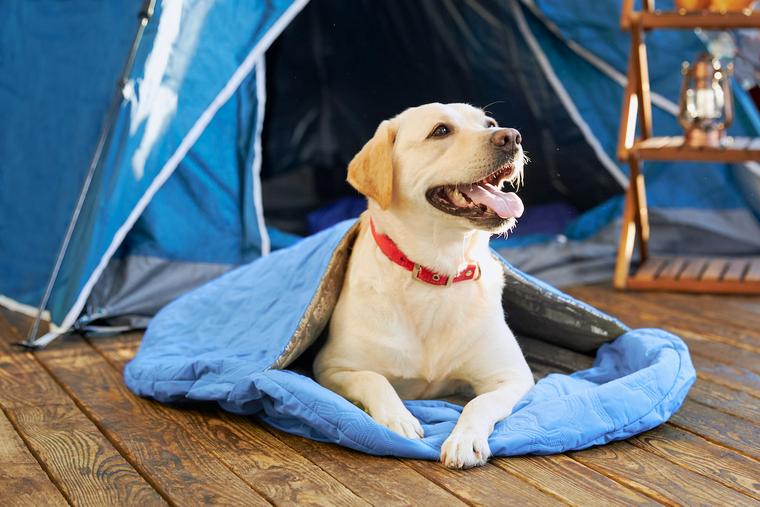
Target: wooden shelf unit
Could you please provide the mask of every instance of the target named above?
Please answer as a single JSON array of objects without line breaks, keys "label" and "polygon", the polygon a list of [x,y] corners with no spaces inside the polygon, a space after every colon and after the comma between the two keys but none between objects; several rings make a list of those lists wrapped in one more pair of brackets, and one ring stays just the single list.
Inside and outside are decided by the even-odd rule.
[{"label": "wooden shelf unit", "polygon": [[653,137],[634,143],[629,152],[640,160],[671,161],[725,162],[738,163],[752,161],[760,161],[760,138],[739,137],[727,139],[723,146],[715,148],[708,147],[696,148],[684,145],[684,138],[680,135],[670,137]]},{"label": "wooden shelf unit", "polygon": [[678,290],[684,292],[741,293],[760,293],[760,258],[719,258],[685,257],[673,256],[675,257],[651,257],[641,264],[635,274],[628,281],[628,286],[633,289],[656,290],[672,290],[668,285],[678,285]]},{"label": "wooden shelf unit", "polygon": [[[625,92],[620,121],[617,155],[620,159],[629,162],[630,182],[626,192],[622,224],[613,280],[613,285],[619,289],[681,291],[686,292],[749,293],[760,294],[760,258],[740,258],[693,259],[682,257],[650,258],[648,248],[650,233],[646,196],[645,179],[641,169],[644,160],[737,163],[760,160],[760,138],[729,138],[720,148],[697,148],[685,146],[682,136],[652,137],[652,116],[645,31],[658,28],[688,29],[701,28],[718,29],[741,28],[760,28],[760,12],[742,12],[716,13],[704,11],[694,12],[663,12],[654,10],[654,0],[642,0],[643,10],[639,12],[633,11],[633,0],[624,0],[620,27],[631,32],[631,43]],[[641,261],[637,268],[631,273],[631,261],[636,243]]]},{"label": "wooden shelf unit", "polygon": [[750,11],[718,13],[706,11],[688,11],[683,13],[667,11],[645,11],[639,12],[632,12],[629,17],[625,18],[621,24],[626,28],[634,22],[638,23],[643,29],[692,29],[697,28],[712,29],[755,28],[760,25],[760,12]]}]

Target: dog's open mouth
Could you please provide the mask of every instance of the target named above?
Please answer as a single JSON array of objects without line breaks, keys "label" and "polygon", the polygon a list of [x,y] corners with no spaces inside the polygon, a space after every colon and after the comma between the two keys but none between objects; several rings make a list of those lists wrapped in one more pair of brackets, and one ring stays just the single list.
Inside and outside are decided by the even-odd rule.
[{"label": "dog's open mouth", "polygon": [[470,219],[477,222],[499,223],[511,219],[519,218],[523,214],[524,208],[522,201],[515,192],[501,190],[516,181],[515,166],[513,162],[506,162],[481,180],[471,183],[444,185],[431,188],[426,193],[427,200],[436,208],[449,214]]}]

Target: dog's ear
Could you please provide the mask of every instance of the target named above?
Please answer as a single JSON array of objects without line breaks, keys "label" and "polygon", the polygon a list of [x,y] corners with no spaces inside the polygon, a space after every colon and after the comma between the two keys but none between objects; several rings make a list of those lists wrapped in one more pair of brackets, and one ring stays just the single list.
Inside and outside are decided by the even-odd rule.
[{"label": "dog's ear", "polygon": [[387,209],[391,202],[393,190],[393,146],[396,135],[396,128],[393,122],[386,120],[379,125],[374,135],[354,157],[348,167],[347,181],[358,191],[364,195],[375,200],[383,209]]}]

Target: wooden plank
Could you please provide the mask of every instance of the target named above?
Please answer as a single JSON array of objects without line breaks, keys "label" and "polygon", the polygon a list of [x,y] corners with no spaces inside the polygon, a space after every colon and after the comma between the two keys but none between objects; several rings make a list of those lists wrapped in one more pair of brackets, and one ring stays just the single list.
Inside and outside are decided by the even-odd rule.
[{"label": "wooden plank", "polygon": [[58,385],[36,362],[32,353],[22,351],[9,344],[18,337],[16,335],[8,335],[9,330],[0,312],[0,405],[7,410],[11,410],[21,407],[35,407],[41,404],[49,405],[58,404],[69,405],[73,403],[63,392]]},{"label": "wooden plank", "polygon": [[456,495],[468,503],[486,506],[501,506],[506,505],[537,506],[563,504],[560,500],[545,493],[490,463],[484,466],[465,470],[454,470],[446,468],[440,463],[416,460],[406,460],[407,464],[423,476]]},{"label": "wooden plank", "polygon": [[124,367],[135,355],[139,347],[143,335],[143,331],[134,331],[113,336],[100,336],[84,339],[120,372]]},{"label": "wooden plank", "polygon": [[[693,300],[697,301],[702,305],[708,305],[721,313],[724,320],[732,320],[734,315],[741,315],[749,313],[751,318],[760,320],[760,298],[740,295],[712,295],[706,294],[695,298],[692,296],[681,294],[672,294],[668,298],[681,305],[683,309],[691,306]],[[756,330],[756,334],[760,337],[760,330]]]},{"label": "wooden plank", "polygon": [[662,503],[682,505],[748,505],[754,503],[751,498],[735,490],[671,462],[657,455],[625,442],[618,442],[581,451],[569,453],[572,458],[628,486],[649,496]]},{"label": "wooden plank", "polygon": [[[716,345],[705,345],[705,340],[695,340],[689,335],[670,325],[670,318],[682,323],[680,316],[674,316],[665,310],[658,304],[653,304],[644,298],[638,298],[629,294],[619,294],[614,298],[605,297],[603,293],[585,299],[599,308],[610,312],[632,325],[643,327],[660,326],[682,335],[692,349],[692,360],[697,370],[698,376],[725,386],[746,392],[760,398],[760,375],[747,368],[725,364],[700,354],[715,354],[722,350],[725,354],[721,361],[737,360],[737,354],[730,354],[730,349]],[[529,341],[523,344],[523,338],[519,339],[525,353],[530,357],[531,353],[540,361],[547,361],[554,366],[574,370],[585,368],[584,364],[590,364],[590,358],[583,360],[579,358],[587,357],[543,342]],[[702,326],[709,327],[712,322],[699,320],[694,327],[698,329]],[[575,288],[572,292],[577,295],[588,293]],[[749,356],[747,361],[752,361],[752,357],[757,357],[754,352]],[[689,314],[699,314],[692,307]],[[657,319],[658,314],[667,316]]]},{"label": "wooden plank", "polygon": [[456,491],[452,493],[425,478],[403,462],[393,458],[370,456],[335,445],[320,443],[271,429],[271,433],[285,445],[303,455],[344,484],[355,493],[374,505],[418,505],[423,506],[456,505],[466,505],[456,497]]},{"label": "wooden plank", "polygon": [[[218,410],[184,410],[174,415],[176,422],[195,429],[197,437],[208,451],[216,456],[259,493],[275,505],[322,505],[328,498],[331,505],[370,505],[338,480],[308,459],[285,445],[252,419],[222,413]],[[394,487],[384,478],[375,481],[385,487]]]},{"label": "wooden plank", "polygon": [[698,436],[691,433],[666,424],[629,440],[633,445],[658,455],[672,462],[683,466],[705,477],[709,478],[754,498],[760,501],[760,463],[737,453],[727,451],[724,447],[712,443]]},{"label": "wooden plank", "polygon": [[708,263],[708,260],[704,258],[691,258],[687,260],[687,263],[683,270],[678,277],[679,280],[696,280],[700,279],[703,271],[706,267]]},{"label": "wooden plank", "polygon": [[641,280],[651,280],[656,279],[661,269],[667,264],[667,259],[662,257],[652,257],[643,263],[636,272],[634,278]]},{"label": "wooden plank", "polygon": [[727,266],[727,260],[720,258],[716,259],[713,259],[708,262],[708,264],[703,273],[701,280],[721,280],[724,272]]},{"label": "wooden plank", "polygon": [[682,137],[681,139],[667,136],[661,137],[652,137],[645,139],[641,140],[639,144],[639,148],[644,149],[651,149],[649,150],[659,149],[668,146],[674,146],[680,144],[682,141]]},{"label": "wooden plank", "polygon": [[[741,300],[748,301],[752,299],[745,297],[734,297],[702,295],[696,298],[683,294],[669,293],[671,294],[659,294],[651,300],[663,309],[664,314],[674,312],[678,314],[679,318],[689,314],[698,314],[704,323],[693,331],[724,329],[723,333],[727,334],[726,341],[736,341],[736,336],[746,333],[754,338],[755,348],[760,350],[760,313],[733,310],[727,307],[725,303],[732,300]],[[754,298],[755,303],[760,305],[760,298]]]},{"label": "wooden plank", "polygon": [[760,399],[760,375],[752,371],[745,368],[730,365],[704,357],[700,355],[694,354],[692,360],[697,371],[697,376],[728,387],[749,393],[755,397]]},{"label": "wooden plank", "polygon": [[746,259],[731,259],[723,277],[724,280],[731,281],[738,281],[743,279],[743,276],[748,267],[749,261]]},{"label": "wooden plank", "polygon": [[9,507],[46,506],[68,506],[66,501],[25,445],[4,413],[0,410],[0,491],[2,491],[2,504]]},{"label": "wooden plank", "polygon": [[[754,396],[760,396],[760,376],[753,370],[742,366],[743,362],[751,363],[759,356],[752,348],[741,352],[732,345],[712,340],[713,335],[708,339],[702,337],[703,333],[690,332],[680,326],[688,325],[681,320],[680,316],[669,316],[654,318],[658,312],[663,313],[663,307],[656,305],[650,309],[644,301],[627,302],[627,297],[622,301],[616,302],[614,308],[609,302],[595,301],[600,307],[617,315],[630,324],[639,327],[661,326],[679,335],[686,340],[692,351],[692,359],[699,377],[735,389],[746,392]],[[561,367],[556,361],[562,355],[553,355],[549,350],[542,354],[555,359],[555,364]],[[697,329],[700,325],[709,326],[709,323],[702,324],[702,320],[697,320]],[[737,361],[738,365],[725,364],[731,361]],[[670,324],[677,321],[677,325]]]},{"label": "wooden plank", "polygon": [[760,282],[731,281],[719,280],[682,280],[678,282],[667,279],[647,281],[643,281],[631,279],[626,287],[632,290],[674,292],[701,294],[739,294],[756,295],[760,294]]},{"label": "wooden plank", "polygon": [[642,261],[646,261],[649,257],[649,249],[648,245],[650,234],[650,230],[646,195],[645,178],[640,168],[640,161],[635,157],[629,157],[630,180],[629,185],[633,185],[634,209],[634,223],[636,224],[639,249],[639,255]]},{"label": "wooden plank", "polygon": [[750,266],[745,276],[745,281],[760,282],[760,258],[755,258],[750,261]]},{"label": "wooden plank", "polygon": [[756,459],[760,458],[760,428],[744,420],[732,416],[693,401],[687,400],[678,412],[674,414],[670,421],[673,425],[686,429],[701,436],[706,439],[738,451]]},{"label": "wooden plank", "polygon": [[666,147],[672,149],[682,149],[684,146],[684,138],[681,136],[672,136],[666,138],[667,142],[661,147]]},{"label": "wooden plank", "polygon": [[[760,159],[760,148],[755,143],[756,139],[740,138],[734,138],[734,144],[717,147],[702,147],[696,148],[685,145],[681,136],[674,136],[666,138],[656,138],[643,139],[633,144],[630,152],[642,160],[681,161],[706,162],[748,162]],[[745,149],[739,149],[735,146],[747,145]]]},{"label": "wooden plank", "polygon": [[636,230],[634,220],[634,185],[629,185],[626,191],[625,197],[620,235],[616,257],[616,262],[613,277],[613,284],[615,288],[622,289],[626,287],[629,275],[631,258],[633,253],[634,243],[636,235]]},{"label": "wooden plank", "polygon": [[541,456],[499,458],[492,461],[494,465],[507,471],[519,475],[534,486],[547,492],[573,505],[594,506],[603,506],[658,505],[654,500],[623,485],[565,455]]},{"label": "wooden plank", "polygon": [[636,123],[636,119],[638,105],[637,98],[633,91],[635,87],[635,76],[633,70],[633,60],[632,55],[629,55],[627,70],[627,77],[620,117],[618,133],[617,152],[618,159],[622,161],[627,160],[629,151],[633,145],[635,137]]},{"label": "wooden plank", "polygon": [[114,505],[126,503],[144,505],[166,505],[161,497],[120,454],[94,424],[89,420],[35,359],[34,355],[11,347],[9,343],[20,339],[15,328],[11,328],[0,313],[0,404],[28,445],[46,469],[48,474],[68,500],[77,505]]},{"label": "wooden plank", "polygon": [[634,71],[637,75],[635,92],[638,98],[639,111],[638,109],[641,130],[640,135],[643,140],[652,137],[652,117],[650,89],[648,70],[647,48],[645,42],[645,35],[640,24],[635,22],[631,26],[631,34]]},{"label": "wooden plank", "polygon": [[627,30],[630,25],[630,17],[633,13],[633,0],[623,0],[623,6],[621,12],[621,17],[620,24],[622,30]]},{"label": "wooden plank", "polygon": [[[718,297],[707,295],[696,296],[683,294],[647,293],[625,293],[600,286],[568,288],[569,293],[601,309],[619,317],[634,327],[658,327],[700,334],[717,341],[760,352],[760,327],[755,321],[760,315],[753,315],[746,311],[727,309],[719,303],[721,298],[731,298],[727,296]],[[760,302],[760,298],[740,298],[734,298]],[[723,362],[730,362],[731,357],[726,357]]]},{"label": "wooden plank", "polygon": [[681,257],[669,258],[667,265],[662,269],[657,278],[660,279],[664,279],[675,280],[681,272],[685,266],[687,261]]},{"label": "wooden plank", "polygon": [[709,334],[682,330],[674,329],[675,334],[679,334],[687,343],[691,352],[720,364],[724,364],[741,370],[737,374],[744,376],[752,372],[760,374],[760,352],[747,347],[738,347],[735,345],[712,339]]},{"label": "wooden plank", "polygon": [[663,11],[637,13],[636,16],[640,18],[642,26],[647,29],[656,28],[687,29],[701,28],[706,29],[756,28],[760,27],[760,13],[754,12],[747,14],[740,12],[717,13],[701,11],[693,11],[682,14],[675,12]]},{"label": "wooden plank", "polygon": [[27,407],[17,409],[12,412],[13,420],[42,461],[49,473],[72,503],[80,505],[116,505],[120,504],[153,505],[167,505],[159,495],[92,425],[75,406],[54,405],[53,406]]},{"label": "wooden plank", "polygon": [[756,425],[760,425],[760,403],[757,398],[745,392],[717,384],[701,377],[694,385],[689,394],[690,398],[700,403],[729,414],[749,421]]},{"label": "wooden plank", "polygon": [[[724,327],[696,332],[687,327],[689,325],[679,322],[676,316],[666,324],[667,329],[685,339],[692,349],[700,354],[727,364],[734,364],[744,367],[748,367],[750,362],[760,354],[760,350],[751,343],[747,343],[740,341],[733,341],[733,336],[722,334],[726,331],[730,332],[734,329]],[[730,355],[719,357],[713,357],[720,350],[731,351]],[[757,365],[752,365],[751,369],[755,369]]]},{"label": "wooden plank", "polygon": [[218,503],[260,505],[270,505],[265,499],[204,448],[195,428],[177,424],[172,415],[177,410],[134,396],[124,385],[120,374],[86,343],[77,336],[58,340],[55,346],[36,353],[46,368],[77,401],[79,405],[138,470],[170,501],[177,504]]}]

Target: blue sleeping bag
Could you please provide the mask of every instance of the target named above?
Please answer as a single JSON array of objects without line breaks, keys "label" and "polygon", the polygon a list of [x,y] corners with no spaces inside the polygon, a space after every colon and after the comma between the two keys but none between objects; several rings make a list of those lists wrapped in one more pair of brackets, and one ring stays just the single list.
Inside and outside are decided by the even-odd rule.
[{"label": "blue sleeping bag", "polygon": [[[408,408],[420,421],[426,434],[423,440],[410,440],[381,426],[358,407],[304,375],[286,368],[317,342],[327,324],[341,288],[350,251],[358,229],[357,222],[347,221],[231,272],[183,296],[163,309],[152,321],[134,359],[125,368],[125,381],[136,394],[169,403],[192,400],[217,402],[223,409],[240,414],[255,414],[275,428],[316,440],[337,443],[366,453],[438,460],[442,443],[453,428],[463,408],[444,401],[406,401]],[[488,443],[494,456],[559,453],[626,438],[664,423],[680,406],[696,377],[687,348],[681,339],[665,331],[653,329],[631,330],[615,319],[519,271],[500,258],[504,265],[506,283],[503,300],[508,322],[515,333],[580,351],[598,351],[592,368],[569,375],[552,374],[542,379],[518,404],[511,415],[497,425]]]}]

